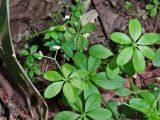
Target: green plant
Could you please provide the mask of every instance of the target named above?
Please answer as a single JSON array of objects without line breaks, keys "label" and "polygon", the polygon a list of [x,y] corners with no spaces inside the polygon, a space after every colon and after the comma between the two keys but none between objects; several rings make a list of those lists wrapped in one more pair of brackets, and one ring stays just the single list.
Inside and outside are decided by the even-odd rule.
[{"label": "green plant", "polygon": [[84,103],[79,97],[76,103],[69,103],[71,107],[75,110],[75,112],[65,111],[63,111],[59,113],[56,116],[55,114],[54,120],[63,120],[61,119],[70,120],[89,120],[91,119],[96,120],[100,119],[101,120],[107,120],[111,119],[112,115],[110,111],[110,110],[101,107],[101,96],[100,98],[99,94],[93,94],[89,96],[85,99],[85,104],[82,103]]},{"label": "green plant", "polygon": [[157,15],[158,11],[160,8],[159,4],[160,6],[159,0],[152,0],[152,3],[146,5],[146,7],[145,7],[147,11],[149,11],[151,17],[153,17]]},{"label": "green plant", "polygon": [[145,69],[145,61],[144,57],[148,58],[149,59],[154,60],[155,58],[155,52],[147,45],[151,45],[155,43],[160,39],[160,35],[157,33],[145,33],[145,34],[141,36],[142,32],[142,30],[141,23],[136,19],[131,19],[129,22],[129,31],[131,38],[126,35],[126,34],[119,32],[115,32],[110,35],[111,40],[116,43],[118,43],[122,45],[122,50],[119,51],[119,55],[117,57],[116,62],[118,66],[123,66],[129,62],[131,60],[133,61],[133,65],[135,70],[138,72],[143,72]]},{"label": "green plant", "polygon": [[156,98],[153,94],[146,90],[142,91],[139,91],[141,92],[137,95],[140,97],[136,98],[132,98],[130,101],[128,106],[134,109],[143,113],[148,120],[159,120],[160,118],[160,96],[159,96]]},{"label": "green plant", "polygon": [[127,11],[131,9],[132,7],[132,3],[128,1],[126,1],[124,7],[125,10]]},{"label": "green plant", "polygon": [[32,78],[36,75],[41,75],[40,66],[39,64],[34,61],[37,59],[41,59],[41,57],[39,53],[37,53],[38,49],[39,48],[35,45],[32,45],[29,49],[28,45],[26,45],[26,49],[23,49],[20,53],[20,55],[24,56],[26,59],[25,63],[24,64],[26,65],[24,65],[26,68],[27,72],[30,78],[31,77]]}]

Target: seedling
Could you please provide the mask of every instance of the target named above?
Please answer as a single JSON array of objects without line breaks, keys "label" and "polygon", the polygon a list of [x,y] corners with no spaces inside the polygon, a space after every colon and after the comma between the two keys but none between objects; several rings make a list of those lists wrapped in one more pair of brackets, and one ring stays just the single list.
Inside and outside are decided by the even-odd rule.
[{"label": "seedling", "polygon": [[151,3],[146,5],[146,7],[145,7],[148,12],[149,12],[151,17],[155,17],[157,14],[160,8],[159,4],[160,6],[159,0],[152,0],[152,2]]},{"label": "seedling", "polygon": [[28,75],[32,78],[36,75],[41,75],[40,66],[39,64],[35,63],[36,58],[37,59],[41,59],[41,57],[39,53],[37,53],[38,47],[36,45],[32,45],[29,50],[27,47],[27,49],[23,49],[20,53],[20,55],[24,56],[26,58],[25,65],[26,66]]},{"label": "seedling", "polygon": [[150,45],[154,44],[160,39],[160,35],[157,33],[145,33],[145,34],[141,36],[142,32],[142,30],[141,23],[137,20],[139,19],[131,19],[129,22],[129,31],[131,38],[126,35],[126,34],[119,32],[115,32],[110,35],[111,40],[116,43],[123,45],[123,50],[118,52],[120,53],[119,54],[117,58],[116,63],[120,66],[122,66],[126,64],[131,60],[132,60],[134,68],[137,72],[143,72],[145,69],[145,61],[144,57],[149,58],[147,59],[154,60],[155,58],[155,52],[149,47],[147,46]]},{"label": "seedling", "polygon": [[126,1],[124,7],[126,11],[127,11],[131,9],[132,9],[132,3],[128,1]]}]

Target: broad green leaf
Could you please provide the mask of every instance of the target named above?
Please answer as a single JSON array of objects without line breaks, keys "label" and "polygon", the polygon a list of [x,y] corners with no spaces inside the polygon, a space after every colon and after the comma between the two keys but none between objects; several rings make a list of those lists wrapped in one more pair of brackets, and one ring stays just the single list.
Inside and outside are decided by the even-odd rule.
[{"label": "broad green leaf", "polygon": [[154,60],[153,61],[153,65],[157,67],[160,67],[160,48],[156,51],[156,55]]},{"label": "broad green leaf", "polygon": [[142,32],[142,29],[141,24],[138,19],[133,19],[129,20],[129,32],[134,41],[136,42],[140,36]]},{"label": "broad green leaf", "polygon": [[55,40],[58,40],[58,33],[55,31],[54,31],[50,33],[52,38]]},{"label": "broad green leaf", "polygon": [[117,120],[118,120],[119,116],[119,115],[117,107],[116,102],[112,100],[111,100],[107,102],[106,105],[109,110],[111,110],[111,111],[113,115],[116,119]]},{"label": "broad green leaf", "polygon": [[65,63],[62,67],[63,74],[64,74],[66,78],[70,76],[69,75],[73,72],[76,71],[76,68],[73,66],[67,63]]},{"label": "broad green leaf", "polygon": [[102,59],[95,58],[91,56],[90,56],[88,60],[88,69],[89,73],[93,74],[96,73],[97,68],[100,66],[101,60]]},{"label": "broad green leaf", "polygon": [[72,103],[76,102],[78,96],[77,91],[77,90],[71,83],[67,82],[64,84],[63,91],[63,92],[65,96],[69,102],[74,102]]},{"label": "broad green leaf", "polygon": [[134,68],[133,63],[134,62],[130,61],[128,63],[121,67],[123,71],[124,72],[128,74],[128,77],[132,77],[135,73],[135,69]]},{"label": "broad green leaf", "polygon": [[69,46],[67,42],[64,42],[61,46],[61,47],[67,56],[71,58],[73,57],[73,51],[70,46],[71,44]]},{"label": "broad green leaf", "polygon": [[138,46],[139,50],[142,52],[143,56],[144,56],[149,59],[152,60],[154,60],[156,55],[154,51],[150,48],[146,46]]},{"label": "broad green leaf", "polygon": [[39,53],[35,53],[34,52],[33,57],[40,60],[43,58],[43,55]]},{"label": "broad green leaf", "polygon": [[160,35],[157,33],[147,33],[143,35],[137,43],[137,44],[144,45],[148,45],[155,44],[159,39],[160,41]]},{"label": "broad green leaf", "polygon": [[78,39],[76,39],[76,45],[78,49],[78,50],[82,52],[84,49],[85,48],[87,47],[89,43],[87,38],[85,37],[81,34],[79,34],[78,37]]},{"label": "broad green leaf", "polygon": [[82,69],[86,69],[87,67],[87,58],[85,54],[83,53],[78,52],[77,54],[76,52],[73,58],[74,64],[78,67]]},{"label": "broad green leaf", "polygon": [[69,111],[65,111],[61,112],[55,115],[54,119],[52,120],[76,120],[79,116],[80,118],[80,115]]},{"label": "broad green leaf", "polygon": [[30,51],[32,55],[34,53],[37,52],[38,48],[36,45],[32,45],[34,46],[31,46]]},{"label": "broad green leaf", "polygon": [[20,54],[20,55],[25,56],[29,56],[31,54],[26,50],[25,49],[21,51]]},{"label": "broad green leaf", "polygon": [[112,114],[108,109],[102,108],[98,108],[96,109],[91,111],[87,113],[88,116],[94,120],[111,120]]},{"label": "broad green leaf", "polygon": [[92,81],[97,85],[105,89],[110,90],[114,90],[120,88],[124,86],[124,79],[122,77],[118,76],[114,79],[113,80],[109,79],[106,77],[106,73],[105,72],[101,72],[91,78]]},{"label": "broad green leaf", "polygon": [[159,0],[153,0],[153,2],[157,7],[158,3]]},{"label": "broad green leaf", "polygon": [[106,70],[107,76],[109,79],[114,79],[118,76],[119,70],[119,68],[116,63],[116,59],[115,58],[112,60],[111,61],[107,66]]},{"label": "broad green leaf", "polygon": [[68,102],[71,107],[75,110],[79,112],[83,112],[82,102],[79,96],[78,95],[77,101],[74,103]]},{"label": "broad green leaf", "polygon": [[152,112],[149,117],[149,120],[160,120],[160,117],[158,113],[156,112]]},{"label": "broad green leaf", "polygon": [[140,96],[142,96],[142,97],[148,104],[153,105],[153,104],[156,100],[153,94],[151,93],[147,90],[144,90],[140,92]]},{"label": "broad green leaf", "polygon": [[71,84],[77,88],[84,90],[88,88],[88,86],[87,81],[79,78],[73,78],[71,79],[70,80]]},{"label": "broad green leaf", "polygon": [[34,63],[35,60],[31,55],[27,57],[27,64],[31,67]]},{"label": "broad green leaf", "polygon": [[64,82],[55,82],[51,84],[45,89],[44,95],[46,99],[47,97],[48,99],[53,97],[57,95],[61,90]]},{"label": "broad green leaf", "polygon": [[100,98],[99,94],[93,94],[87,98],[85,106],[85,112],[88,112],[95,109],[99,108],[101,104],[101,96]]},{"label": "broad green leaf", "polygon": [[119,96],[128,96],[132,93],[131,92],[129,89],[122,87],[124,88],[121,88],[115,91],[115,94]]},{"label": "broad green leaf", "polygon": [[106,59],[114,54],[107,48],[100,44],[96,44],[98,45],[93,45],[89,50],[90,55],[96,58],[101,58]]},{"label": "broad green leaf", "polygon": [[45,71],[44,77],[45,79],[53,82],[62,80],[65,79],[61,76],[62,75],[55,71],[47,71],[46,73]]},{"label": "broad green leaf", "polygon": [[152,16],[150,17],[155,17],[157,15],[157,11],[158,12],[156,7],[154,7],[151,11],[150,15]]},{"label": "broad green leaf", "polygon": [[89,23],[85,24],[82,28],[80,32],[83,33],[89,33],[93,32],[96,28],[96,25],[93,23]]},{"label": "broad green leaf", "polygon": [[122,66],[130,61],[132,57],[133,53],[133,46],[129,46],[131,47],[128,47],[121,51],[122,52],[118,55],[117,60],[118,61],[116,61],[119,66]]},{"label": "broad green leaf", "polygon": [[75,13],[75,15],[74,13],[75,17],[79,18],[81,14],[80,11],[76,10],[78,11],[73,12]]},{"label": "broad green leaf", "polygon": [[115,43],[124,44],[131,44],[132,42],[130,38],[125,34],[120,32],[115,32],[110,35],[111,40],[115,42]]},{"label": "broad green leaf", "polygon": [[152,4],[147,4],[145,8],[147,9],[145,10],[150,10],[154,8],[154,5]]},{"label": "broad green leaf", "polygon": [[70,76],[69,78],[73,78],[84,79],[87,77],[88,77],[88,72],[84,69],[81,69],[74,71]]},{"label": "broad green leaf", "polygon": [[149,114],[148,113],[150,106],[149,104],[142,99],[136,98],[132,98],[129,103],[130,103],[130,106],[135,109],[145,114]]},{"label": "broad green leaf", "polygon": [[87,81],[88,83],[88,89],[84,90],[84,97],[85,99],[89,96],[93,94],[99,94],[100,96],[100,94],[96,86],[94,85],[89,81]]},{"label": "broad green leaf", "polygon": [[145,60],[141,52],[137,49],[135,49],[133,55],[133,65],[134,67],[137,72],[143,72],[145,69]]},{"label": "broad green leaf", "polygon": [[51,38],[51,35],[49,31],[47,34],[46,32],[44,39],[46,40]]}]

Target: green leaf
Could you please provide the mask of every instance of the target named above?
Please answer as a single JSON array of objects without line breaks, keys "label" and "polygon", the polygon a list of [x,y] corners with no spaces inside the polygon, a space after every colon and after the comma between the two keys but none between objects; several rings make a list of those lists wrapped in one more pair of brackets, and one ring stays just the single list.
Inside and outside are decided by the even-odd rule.
[{"label": "green leaf", "polygon": [[72,103],[76,102],[78,96],[77,91],[77,90],[71,83],[67,82],[64,84],[63,91],[63,92],[65,96],[69,102],[74,102]]},{"label": "green leaf", "polygon": [[151,93],[147,90],[144,90],[140,92],[140,96],[142,96],[142,97],[148,104],[153,105],[153,104],[156,100],[153,94]]},{"label": "green leaf", "polygon": [[150,48],[146,46],[138,46],[139,50],[142,52],[143,56],[144,56],[149,59],[152,60],[154,60],[156,56],[155,52]]},{"label": "green leaf", "polygon": [[91,56],[90,56],[88,60],[88,69],[89,73],[92,73],[90,74],[94,73],[93,74],[96,73],[97,68],[100,66],[101,60],[102,59],[95,58]]},{"label": "green leaf", "polygon": [[33,56],[35,58],[41,60],[43,57],[44,56],[39,53],[34,53]]},{"label": "green leaf", "polygon": [[34,59],[32,56],[28,56],[27,59],[27,65],[29,65],[31,67],[34,63],[35,60]]},{"label": "green leaf", "polygon": [[147,4],[145,8],[147,9],[145,10],[150,10],[154,8],[154,5],[152,4]]},{"label": "green leaf", "polygon": [[118,75],[119,71],[119,67],[117,66],[115,58],[112,60],[111,61],[107,66],[106,69],[107,77],[110,79],[115,79]]},{"label": "green leaf", "polygon": [[67,42],[64,42],[61,46],[63,50],[66,54],[68,57],[72,58],[73,56],[73,51],[70,46],[71,44],[69,46]]},{"label": "green leaf", "polygon": [[96,28],[96,25],[93,23],[88,23],[86,24],[82,27],[82,28],[80,32],[86,34],[84,33],[89,33],[93,32]]},{"label": "green leaf", "polygon": [[128,47],[121,51],[122,52],[118,55],[117,60],[118,61],[116,61],[119,66],[122,66],[130,61],[132,57],[133,53],[133,46],[129,46],[131,47]]},{"label": "green leaf", "polygon": [[31,54],[26,50],[25,49],[21,51],[20,54],[20,55],[25,56],[29,56]]},{"label": "green leaf", "polygon": [[133,63],[134,62],[130,61],[128,63],[121,67],[123,71],[124,72],[128,74],[128,77],[132,77],[135,73],[135,69],[134,68]]},{"label": "green leaf", "polygon": [[45,79],[53,82],[62,80],[65,79],[61,76],[62,75],[55,71],[48,71],[44,73],[44,77]]},{"label": "green leaf", "polygon": [[150,17],[155,17],[157,14],[157,8],[155,6],[151,11],[150,15],[152,16]]},{"label": "green leaf", "polygon": [[114,79],[113,80],[109,79],[106,77],[106,73],[104,72],[99,72],[101,73],[96,73],[98,74],[92,77],[91,78],[92,81],[97,85],[105,89],[109,90],[113,90],[121,88],[124,86],[124,79],[122,77],[118,76]]},{"label": "green leaf", "polygon": [[78,97],[76,102],[74,103],[68,102],[71,107],[75,110],[79,112],[83,112],[82,102],[80,98],[81,97]]},{"label": "green leaf", "polygon": [[32,45],[34,46],[31,46],[30,51],[32,55],[34,53],[37,52],[38,48],[36,45]]},{"label": "green leaf", "polygon": [[50,39],[51,37],[51,35],[49,31],[47,34],[46,32],[44,39],[47,40],[45,39]]},{"label": "green leaf", "polygon": [[54,31],[50,33],[51,37],[56,40],[58,40],[58,33]]},{"label": "green leaf", "polygon": [[124,88],[121,88],[115,91],[115,94],[119,96],[128,96],[132,93],[131,92],[129,89],[122,87]]},{"label": "green leaf", "polygon": [[87,98],[85,106],[85,112],[88,112],[95,109],[99,108],[101,103],[101,96],[100,98],[99,94],[93,94]]},{"label": "green leaf", "polygon": [[149,112],[150,105],[142,99],[136,98],[132,98],[129,103],[130,103],[130,106],[135,109],[147,115],[148,115],[148,110]]},{"label": "green leaf", "polygon": [[158,0],[153,0],[153,2],[157,7],[158,3]]},{"label": "green leaf", "polygon": [[154,60],[152,61],[154,66],[159,67],[160,67],[160,48],[156,51],[156,55]]},{"label": "green leaf", "polygon": [[98,109],[93,110],[87,113],[88,116],[94,120],[110,120],[112,116],[112,113],[107,109],[102,108],[98,108]]},{"label": "green leaf", "polygon": [[77,88],[82,89],[80,90],[84,90],[88,88],[88,86],[87,81],[82,79],[77,78],[74,78],[70,79],[71,84]]},{"label": "green leaf", "polygon": [[80,49],[81,53],[85,47],[86,48],[87,47],[89,43],[88,44],[88,39],[86,38],[81,34],[80,35],[79,33],[78,38],[76,41],[76,45],[79,51]]},{"label": "green leaf", "polygon": [[34,77],[34,73],[31,69],[31,72],[30,70],[28,74],[30,78],[33,78]]},{"label": "green leaf", "polygon": [[45,89],[44,95],[46,99],[47,97],[49,99],[57,95],[61,90],[64,82],[55,82],[51,84]]},{"label": "green leaf", "polygon": [[142,29],[141,24],[138,19],[133,19],[129,20],[129,32],[134,41],[136,42],[140,36],[142,32]]},{"label": "green leaf", "polygon": [[74,71],[70,76],[69,78],[75,78],[82,79],[86,79],[87,76],[88,78],[88,71],[87,71],[84,69],[81,69]]},{"label": "green leaf", "polygon": [[87,58],[85,54],[83,53],[78,52],[76,53],[75,54],[73,58],[74,64],[78,67],[82,69],[86,69],[87,65]]},{"label": "green leaf", "polygon": [[62,66],[62,70],[66,78],[70,76],[68,75],[71,75],[72,72],[76,71],[76,68],[73,66],[67,63],[66,63]]},{"label": "green leaf", "polygon": [[88,83],[88,89],[84,90],[84,97],[85,99],[91,95],[94,94],[99,94],[100,96],[100,94],[96,86],[94,85],[89,81],[87,81]]},{"label": "green leaf", "polygon": [[52,120],[76,120],[79,116],[80,118],[80,115],[69,111],[65,111],[61,112],[55,115],[54,119]]},{"label": "green leaf", "polygon": [[143,72],[145,69],[145,60],[142,54],[139,50],[135,48],[133,55],[133,63],[134,67],[137,72]]},{"label": "green leaf", "polygon": [[120,32],[115,32],[111,34],[110,37],[113,42],[121,44],[131,44],[132,42],[130,38],[125,34]]},{"label": "green leaf", "polygon": [[160,41],[160,35],[157,33],[147,33],[143,35],[137,43],[137,44],[144,45],[148,45],[155,44],[159,39]]},{"label": "green leaf", "polygon": [[74,13],[75,17],[79,18],[81,14],[80,11],[76,10],[78,11],[75,11],[75,15]]},{"label": "green leaf", "polygon": [[89,54],[94,57],[97,58],[101,58],[106,59],[114,54],[107,48],[100,44],[96,44],[98,45],[93,45],[89,50]]},{"label": "green leaf", "polygon": [[111,111],[113,115],[116,119],[117,120],[118,120],[119,116],[119,114],[117,108],[116,102],[112,100],[111,100],[109,101],[108,101],[106,105],[109,110],[111,110]]}]

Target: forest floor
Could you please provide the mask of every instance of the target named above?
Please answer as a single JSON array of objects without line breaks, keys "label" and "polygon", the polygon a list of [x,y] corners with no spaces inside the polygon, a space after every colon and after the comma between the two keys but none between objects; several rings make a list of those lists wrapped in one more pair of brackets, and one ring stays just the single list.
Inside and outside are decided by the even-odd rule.
[{"label": "forest floor", "polygon": [[[88,38],[90,42],[90,45],[98,43],[102,44],[109,47],[114,51],[116,50],[114,44],[113,46],[109,39],[109,34],[115,31],[119,31],[125,33],[128,31],[128,20],[134,16],[138,17],[141,22],[143,27],[143,31],[148,32],[155,32],[160,33],[160,13],[158,13],[156,17],[149,17],[148,12],[144,11],[145,5],[149,0],[143,0],[147,2],[145,3],[139,1],[141,0],[131,0],[133,5],[133,9],[128,11],[124,10],[125,0],[93,0],[87,11],[94,9],[98,12],[98,16],[95,21],[97,26],[96,31],[90,34]],[[52,26],[52,23],[55,22],[54,19],[53,14],[58,11],[62,9],[58,2],[53,0],[10,0],[10,10],[11,32],[16,54],[19,55],[23,47],[28,41],[24,41],[23,38],[24,35],[30,35],[36,32],[41,31]],[[0,68],[1,71],[0,76],[0,95],[1,99],[0,104],[0,120],[5,120],[9,116],[10,120],[21,119],[30,119],[28,115],[26,107],[22,98],[19,94],[16,93],[16,88],[12,86],[8,83],[8,78],[5,74],[4,66],[1,63]],[[154,67],[151,61],[147,61],[146,71],[140,74],[136,74],[133,76],[134,82],[139,88],[143,89],[147,88],[149,84],[153,83],[160,86],[160,81],[154,78],[160,77],[160,68]],[[52,100],[46,100],[47,103],[50,109],[49,114],[50,118],[64,107],[59,99]],[[41,71],[44,72],[47,70],[52,70],[56,67],[54,63],[47,60],[47,59],[39,60],[39,64],[41,65]],[[41,75],[36,77],[39,82],[35,85],[39,91],[43,95],[44,90],[48,84]],[[121,101],[125,98],[121,97],[116,97],[112,91],[106,92],[102,91],[102,95],[106,101],[112,99],[116,99],[117,101]],[[40,41],[44,37],[39,35],[28,43],[32,44],[36,41]],[[123,77],[125,77],[126,83],[126,87],[130,89],[130,85],[127,75]],[[67,13],[67,8],[63,8],[65,12],[61,13],[64,17]],[[61,64],[64,62],[61,54],[59,57]],[[153,49],[157,49],[160,45],[155,45],[157,46],[153,46],[152,45]],[[67,2],[70,0],[62,0],[62,2]],[[20,56],[19,58],[21,61],[23,64],[23,60]],[[129,99],[127,96],[125,99]],[[60,23],[62,22],[58,21]]]}]

